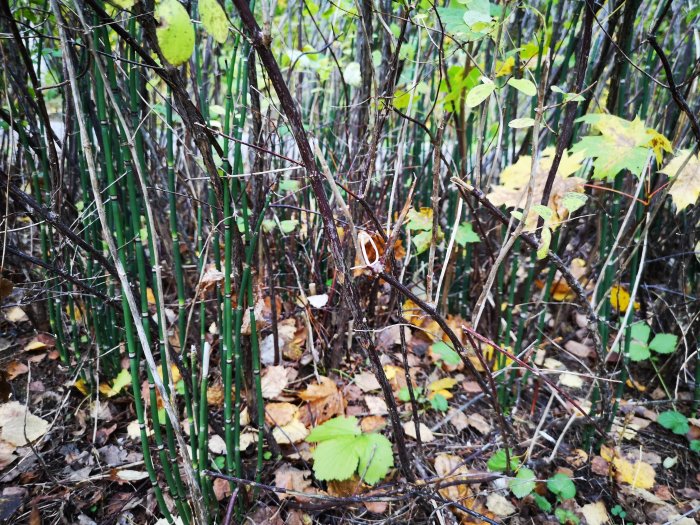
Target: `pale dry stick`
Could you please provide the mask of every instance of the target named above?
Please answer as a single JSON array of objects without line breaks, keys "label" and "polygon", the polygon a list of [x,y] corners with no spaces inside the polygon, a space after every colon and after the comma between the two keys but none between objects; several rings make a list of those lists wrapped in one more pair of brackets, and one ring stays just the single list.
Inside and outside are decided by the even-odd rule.
[{"label": "pale dry stick", "polygon": [[183,437],[178,417],[161,378],[158,373],[158,368],[150,348],[144,328],[140,320],[140,313],[125,270],[122,264],[109,226],[97,176],[97,170],[88,131],[79,90],[75,68],[69,48],[69,39],[65,29],[65,23],[57,0],[51,0],[51,7],[57,22],[63,57],[70,84],[76,118],[78,122],[81,138],[81,144],[85,158],[96,207],[100,221],[103,236],[117,272],[122,291],[127,302],[142,349],[156,386],[162,398],[164,408],[171,422],[176,439],[180,447],[188,483],[192,492],[193,508],[198,520],[203,524],[208,523],[208,514],[201,501],[201,495],[188,452],[188,447]]},{"label": "pale dry stick", "polygon": [[434,306],[439,304],[441,287],[448,267],[448,263],[450,260],[456,237],[463,210],[464,201],[460,198],[458,201],[458,205],[452,230],[446,253],[444,258],[445,262],[442,267],[435,292],[435,298],[433,302]]},{"label": "pale dry stick", "polygon": [[525,454],[525,459],[526,461],[530,458],[538,439],[546,418],[551,410],[551,406],[555,397],[553,389],[551,394],[546,406],[535,430],[534,435],[527,450]]},{"label": "pale dry stick", "polygon": [[[634,304],[641,280],[645,263],[648,244],[648,231],[645,230],[642,242],[642,251],[640,257],[639,268],[636,275],[633,287],[630,293],[629,303],[617,334],[610,348],[615,348],[619,343],[624,333],[629,321],[631,314],[634,310]],[[630,208],[634,208],[633,204]],[[648,219],[648,211],[647,213],[647,221]]]},{"label": "pale dry stick", "polygon": [[[623,237],[625,237],[625,230],[632,217],[635,208],[634,203],[641,193],[641,191],[644,186],[645,177],[641,176],[635,192],[635,201],[629,206],[624,219],[618,231],[618,234],[601,269],[601,273],[604,273],[606,268],[610,265],[614,264],[616,258],[615,253]],[[595,287],[591,296],[591,300],[592,306],[597,313],[604,301],[596,305],[595,303],[598,292],[603,279],[598,279]],[[653,154],[651,152],[648,157],[644,171],[651,168],[650,162]]]},{"label": "pale dry stick", "polygon": [[[519,221],[514,230],[506,242],[502,247],[497,257],[492,266],[483,289],[476,303],[472,317],[472,325],[474,330],[477,330],[486,303],[500,266],[507,256],[516,240],[524,230],[525,224],[532,204],[535,179],[539,161],[539,129],[542,116],[542,109],[544,98],[543,90],[546,85],[548,68],[546,65],[542,68],[543,73],[540,85],[538,108],[535,114],[535,120],[533,131],[532,159],[530,173],[530,177],[526,192],[526,201],[522,213],[523,220]],[[507,231],[505,235],[509,235]]]},{"label": "pale dry stick", "polygon": [[310,321],[309,308],[309,301],[303,288],[297,268],[293,261],[288,256],[287,259],[293,270],[304,308],[304,314],[308,337],[308,346],[313,358],[314,375],[315,375],[317,381],[320,385],[320,376],[318,370],[317,365],[320,360],[318,353],[314,344],[313,333],[313,329]]}]

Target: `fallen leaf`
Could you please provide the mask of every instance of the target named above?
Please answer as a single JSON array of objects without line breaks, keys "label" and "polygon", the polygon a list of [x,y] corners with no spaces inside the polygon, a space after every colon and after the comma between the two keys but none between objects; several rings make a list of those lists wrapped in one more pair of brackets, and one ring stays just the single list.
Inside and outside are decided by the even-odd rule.
[{"label": "fallen leaf", "polygon": [[18,376],[27,373],[29,369],[26,364],[19,361],[14,360],[7,364],[6,368],[7,380],[11,381]]},{"label": "fallen leaf", "polygon": [[380,416],[367,416],[361,420],[360,425],[361,428],[364,433],[370,433],[379,431],[386,427],[387,423],[385,418]]},{"label": "fallen leaf", "polygon": [[227,449],[226,444],[223,438],[216,434],[210,436],[208,442],[208,448],[210,452],[217,455],[221,455],[226,453]]},{"label": "fallen leaf", "polygon": [[230,482],[224,479],[220,478],[215,478],[213,484],[213,491],[217,501],[221,501],[232,493],[230,486]]},{"label": "fallen leaf", "polygon": [[584,505],[580,510],[588,525],[602,525],[610,521],[610,517],[608,513],[604,502],[602,500],[597,502]]},{"label": "fallen leaf", "polygon": [[582,388],[584,385],[583,379],[579,375],[570,373],[564,373],[560,375],[560,384],[572,388]]},{"label": "fallen leaf", "polygon": [[601,456],[607,461],[613,463],[617,481],[631,485],[634,488],[649,489],[653,487],[655,482],[655,471],[653,467],[647,463],[638,460],[633,463],[624,458],[618,450],[603,445],[601,448]]},{"label": "fallen leaf", "polygon": [[[619,312],[626,312],[631,299],[629,292],[623,287],[615,285],[611,287],[610,294],[610,303],[615,310]],[[640,310],[640,304],[636,301],[633,305],[634,310]]]},{"label": "fallen leaf", "polygon": [[0,406],[0,439],[15,446],[22,446],[34,441],[45,434],[50,424],[45,420],[30,413],[26,407],[17,401],[13,401]]},{"label": "fallen leaf", "polygon": [[320,383],[310,385],[303,391],[298,394],[300,398],[309,402],[299,409],[299,418],[304,424],[308,426],[321,424],[335,416],[344,413],[346,403],[343,394],[338,389],[334,381],[326,377],[320,376]]},{"label": "fallen leaf", "polygon": [[374,396],[366,395],[364,400],[369,410],[370,415],[380,416],[388,413],[388,408],[386,403],[384,399],[378,396]]},{"label": "fallen leaf", "polygon": [[337,387],[332,380],[324,376],[320,376],[319,383],[311,384],[303,391],[298,394],[300,398],[306,401],[317,401],[334,394],[337,390]]},{"label": "fallen leaf", "polygon": [[289,423],[294,418],[298,411],[296,406],[287,402],[283,402],[279,403],[267,403],[265,406],[265,417],[267,422],[272,425],[283,426]]},{"label": "fallen leaf", "polygon": [[33,351],[42,350],[47,348],[47,345],[43,342],[36,338],[35,338],[24,346],[23,350],[26,352]]},{"label": "fallen leaf", "polygon": [[489,510],[500,517],[506,517],[515,513],[516,509],[512,503],[502,495],[498,493],[492,492],[487,497],[486,505]]},{"label": "fallen leaf", "polygon": [[116,480],[119,481],[130,482],[139,481],[148,478],[148,473],[144,471],[140,471],[125,469],[116,471]]},{"label": "fallen leaf", "polygon": [[[284,465],[275,472],[275,486],[278,487],[299,492],[305,492],[311,485],[311,480],[306,478],[311,477],[311,472],[308,470],[301,470],[288,465]],[[292,497],[284,493],[279,493],[280,500],[281,499]]]},{"label": "fallen leaf", "polygon": [[19,307],[15,306],[9,308],[4,311],[5,318],[12,323],[17,323],[29,321],[29,319],[25,312]]},{"label": "fallen leaf", "polygon": [[478,413],[470,413],[466,418],[468,425],[474,428],[483,435],[487,435],[491,430],[492,428],[490,424],[484,416]]},{"label": "fallen leaf", "polygon": [[462,411],[455,408],[450,408],[447,413],[447,417],[449,418],[450,422],[457,430],[461,432],[463,430],[469,425],[469,421],[466,415]]},{"label": "fallen leaf", "polygon": [[262,392],[263,399],[274,399],[279,397],[288,384],[288,380],[287,373],[284,366],[278,365],[280,366],[271,366],[266,368],[261,380]]},{"label": "fallen leaf", "polygon": [[[424,424],[420,422],[419,426],[419,430],[421,439],[421,442],[426,443],[431,442],[435,440],[434,436],[430,429]],[[413,421],[408,421],[403,424],[404,431],[410,438],[417,439],[416,429]]]},{"label": "fallen leaf", "polygon": [[312,307],[319,309],[324,307],[328,302],[329,298],[328,294],[320,294],[318,295],[307,296],[307,300]]},{"label": "fallen leaf", "polygon": [[369,392],[374,390],[378,390],[381,388],[379,383],[374,374],[367,372],[363,372],[355,376],[354,383],[364,392]]},{"label": "fallen leaf", "polygon": [[691,156],[686,164],[686,160],[691,152],[690,150],[681,150],[675,158],[671,160],[667,166],[659,172],[670,176],[672,183],[669,192],[676,207],[676,214],[688,207],[694,205],[700,196],[700,157],[696,154]]},{"label": "fallen leaf", "polygon": [[288,444],[297,443],[304,440],[309,435],[309,431],[305,425],[298,419],[292,419],[289,423],[283,426],[278,426],[273,429],[273,436],[278,444]]}]

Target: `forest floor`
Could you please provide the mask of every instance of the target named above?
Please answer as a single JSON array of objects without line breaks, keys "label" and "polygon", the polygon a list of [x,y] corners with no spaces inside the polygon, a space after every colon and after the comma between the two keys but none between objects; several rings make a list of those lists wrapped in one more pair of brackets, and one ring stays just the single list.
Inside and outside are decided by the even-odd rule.
[{"label": "forest floor", "polygon": [[[262,384],[268,428],[261,482],[269,487],[244,486],[237,499],[248,508],[248,524],[348,523],[528,523],[585,523],[589,525],[645,523],[691,525],[700,506],[700,460],[687,444],[700,437],[700,420],[689,419],[686,435],[658,424],[657,418],[671,403],[653,371],[639,367],[637,376],[627,383],[617,417],[602,440],[589,421],[571,403],[585,407],[595,355],[587,344],[580,318],[573,311],[570,319],[561,321],[567,336],[536,350],[537,376],[512,366],[498,375],[498,359],[487,355],[496,383],[508,376],[511,408],[502,422],[476,381],[417,328],[429,321],[408,316],[414,326],[405,330],[407,358],[413,381],[421,440],[418,444],[404,370],[398,324],[378,332],[377,341],[407,437],[406,447],[416,481],[410,483],[397,465],[373,487],[354,475],[350,480],[321,482],[312,475],[312,444],[304,440],[311,428],[338,416],[356,416],[364,433],[391,428],[384,398],[367,362],[355,353],[348,355],[339,369],[323,373],[309,359],[306,328],[291,316],[279,326],[283,362],[264,367]],[[36,333],[20,310],[5,308],[1,342],[3,377],[0,388],[3,397],[0,520],[9,523],[131,524],[156,521],[157,508],[151,484],[144,469],[132,396],[126,384],[101,385],[101,395],[90,394],[61,365],[51,336]],[[211,432],[209,446],[213,467],[224,467],[221,379],[212,378],[208,394]],[[516,456],[510,459],[515,470],[534,472],[533,490],[520,495],[505,467],[502,423],[508,426],[506,441]],[[255,478],[257,430],[246,420],[241,439],[247,480]],[[223,509],[232,497],[228,481],[215,478],[212,488]],[[574,481],[573,488],[556,486],[556,473]],[[263,362],[270,362],[271,340],[262,343]],[[558,377],[556,390],[538,377]],[[681,390],[676,400],[681,406],[692,394]],[[7,444],[13,434],[16,446]]]}]

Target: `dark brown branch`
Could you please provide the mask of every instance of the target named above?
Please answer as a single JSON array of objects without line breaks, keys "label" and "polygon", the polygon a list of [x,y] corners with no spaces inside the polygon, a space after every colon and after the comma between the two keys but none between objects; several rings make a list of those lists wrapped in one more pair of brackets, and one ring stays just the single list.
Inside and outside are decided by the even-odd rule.
[{"label": "dark brown branch", "polygon": [[359,293],[345,259],[329,202],[324,189],[323,178],[317,169],[314,155],[306,133],[298,106],[292,97],[279,67],[246,0],[234,0],[234,4],[241,18],[242,23],[279,98],[281,108],[285,115],[296,142],[321,214],[323,219],[324,230],[328,239],[343,295],[353,317],[361,347],[367,354],[372,364],[374,373],[380,383],[388,408],[403,474],[410,480],[415,480],[394,395],[383,369],[379,354],[373,342],[360,304]]},{"label": "dark brown branch", "polygon": [[653,34],[648,34],[647,40],[659,57],[667,77],[668,87],[674,100],[682,112],[686,114],[690,122],[691,128],[699,146],[700,144],[700,126],[696,116],[688,105],[685,99],[679,90],[678,86],[675,82],[672,68],[666,55]]}]

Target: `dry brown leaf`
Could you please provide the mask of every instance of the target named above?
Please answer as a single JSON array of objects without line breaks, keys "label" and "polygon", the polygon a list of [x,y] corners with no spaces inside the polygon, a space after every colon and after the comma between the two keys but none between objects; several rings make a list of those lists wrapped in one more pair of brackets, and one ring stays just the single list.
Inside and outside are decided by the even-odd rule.
[{"label": "dry brown leaf", "polygon": [[493,492],[487,496],[486,506],[489,510],[500,517],[506,517],[515,513],[516,508],[509,500],[499,493]]},{"label": "dry brown leaf", "polygon": [[373,373],[367,372],[363,372],[355,376],[354,383],[364,392],[369,392],[375,390],[379,390],[381,387],[379,383]]},{"label": "dry brown leaf", "polygon": [[388,414],[388,408],[386,403],[384,399],[378,396],[374,396],[366,395],[364,400],[369,410],[370,415],[379,416]]},{"label": "dry brown leaf", "polygon": [[278,365],[280,366],[271,366],[266,368],[261,380],[262,392],[263,399],[274,399],[279,397],[288,384],[288,380],[287,373],[284,366]]},{"label": "dry brown leaf", "polygon": [[231,494],[231,490],[229,481],[221,478],[215,478],[213,484],[213,491],[217,501],[221,501]]},{"label": "dry brown leaf", "polygon": [[318,425],[326,421],[339,414],[344,414],[346,403],[343,394],[338,389],[335,383],[327,377],[321,376],[320,383],[310,385],[303,391],[298,394],[300,398],[309,402],[299,409],[299,418],[306,426]]},{"label": "dry brown leaf", "polygon": [[221,455],[226,453],[227,449],[226,444],[223,438],[216,434],[210,436],[208,442],[208,447],[210,452],[217,455]]},{"label": "dry brown leaf", "polygon": [[224,400],[224,386],[218,382],[211,385],[207,388],[207,401],[209,405],[219,407],[223,406]]},{"label": "dry brown leaf", "polygon": [[[302,470],[286,465],[284,465],[275,472],[275,486],[289,490],[300,492],[306,492],[311,486],[311,480],[309,479],[311,472],[307,470]],[[284,493],[279,493],[280,500],[281,499],[292,497]],[[305,500],[307,498],[301,498],[301,500]]]},{"label": "dry brown leaf", "polygon": [[379,431],[386,427],[387,423],[385,418],[380,416],[368,416],[363,418],[360,424],[361,429],[365,433],[370,433]]},{"label": "dry brown leaf", "polygon": [[280,403],[267,403],[265,406],[265,420],[271,425],[283,426],[289,423],[296,415],[298,411],[296,406],[287,402],[282,402]]},{"label": "dry brown leaf", "polygon": [[[424,444],[436,440],[433,434],[429,428],[425,424],[421,423],[419,425],[419,429],[421,440]],[[416,429],[413,421],[408,421],[403,424],[404,431],[410,438],[417,439]]]},{"label": "dry brown leaf", "polygon": [[31,414],[24,405],[16,401],[11,402],[0,405],[0,439],[9,443],[15,446],[23,446],[30,442],[34,441],[45,434],[49,427],[49,423],[40,417]]},{"label": "dry brown leaf", "polygon": [[305,425],[298,419],[292,419],[290,422],[283,426],[278,426],[273,429],[273,436],[278,444],[288,444],[297,443],[305,439],[309,435],[309,431]]},{"label": "dry brown leaf", "polygon": [[298,394],[300,398],[306,401],[317,401],[334,394],[334,393],[338,391],[337,387],[334,381],[324,376],[320,376],[319,383],[311,384],[303,391]]},{"label": "dry brown leaf", "polygon": [[466,416],[468,425],[474,428],[483,435],[488,434],[492,428],[490,424],[483,415],[477,413],[473,413]]},{"label": "dry brown leaf", "polygon": [[455,408],[450,408],[447,413],[447,417],[450,419],[450,423],[460,432],[466,428],[469,424],[468,418],[462,411]]},{"label": "dry brown leaf", "polygon": [[[459,481],[465,479],[468,474],[468,470],[464,464],[462,458],[456,455],[441,453],[436,456],[434,466],[436,472],[443,482]],[[465,483],[463,484],[457,484],[442,488],[439,491],[442,496],[451,501],[457,501],[469,507],[473,504],[473,492],[470,484]]]},{"label": "dry brown leaf", "polygon": [[5,319],[12,323],[17,323],[29,321],[29,319],[25,312],[19,307],[15,306],[4,310]]},{"label": "dry brown leaf", "polygon": [[20,375],[26,374],[29,370],[26,364],[16,360],[14,360],[7,364],[6,370],[7,380],[10,381]]}]

